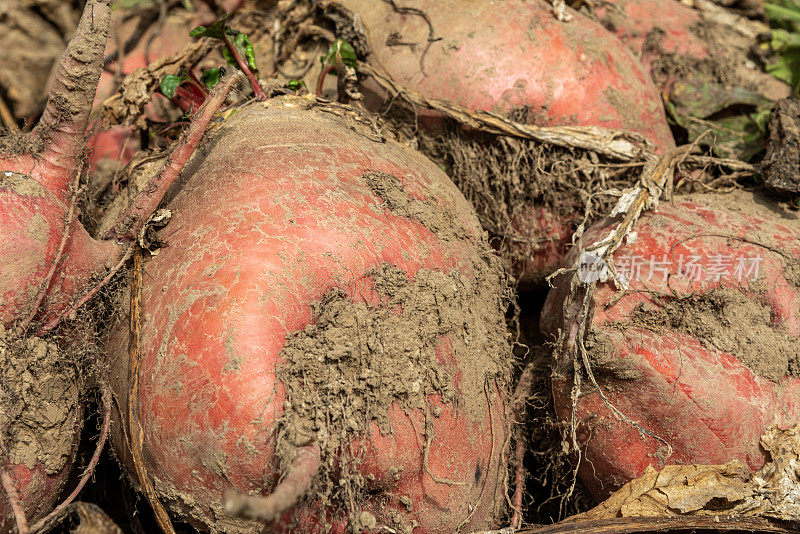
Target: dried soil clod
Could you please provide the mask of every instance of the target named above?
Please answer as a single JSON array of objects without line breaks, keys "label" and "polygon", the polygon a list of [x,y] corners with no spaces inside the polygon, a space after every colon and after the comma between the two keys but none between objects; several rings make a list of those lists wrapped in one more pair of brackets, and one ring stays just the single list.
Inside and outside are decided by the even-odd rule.
[{"label": "dried soil clod", "polygon": [[765,183],[769,187],[781,193],[796,194],[800,193],[800,101],[791,98],[778,101],[774,107],[769,129],[769,135],[766,154],[761,164],[761,169]]}]

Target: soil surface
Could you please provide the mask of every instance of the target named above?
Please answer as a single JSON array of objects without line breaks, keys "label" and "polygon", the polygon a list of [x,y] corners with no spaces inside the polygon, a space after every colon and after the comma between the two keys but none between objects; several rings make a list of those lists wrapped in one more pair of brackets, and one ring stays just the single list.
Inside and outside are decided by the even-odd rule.
[{"label": "soil surface", "polygon": [[22,464],[32,470],[37,464],[43,466],[46,473],[53,474],[60,472],[71,460],[76,440],[76,428],[80,428],[79,411],[79,388],[75,366],[64,360],[55,344],[38,338],[18,339],[0,324],[0,367],[3,371],[3,379],[0,383],[0,451],[7,466]]}]

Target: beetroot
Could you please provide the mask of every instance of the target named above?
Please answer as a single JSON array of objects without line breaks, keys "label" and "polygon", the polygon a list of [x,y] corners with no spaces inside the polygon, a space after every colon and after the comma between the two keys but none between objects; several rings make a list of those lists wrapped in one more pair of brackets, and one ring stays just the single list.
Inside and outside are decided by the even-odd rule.
[{"label": "beetroot", "polygon": [[[592,125],[641,133],[662,150],[673,146],[672,136],[666,123],[659,95],[628,50],[612,35],[598,24],[571,10],[569,23],[557,21],[548,2],[511,0],[504,2],[501,9],[489,0],[448,3],[426,0],[407,2],[404,7],[423,11],[430,21],[436,41],[428,44],[429,27],[421,15],[411,12],[395,13],[389,3],[376,3],[365,0],[342,0],[342,4],[360,15],[368,32],[374,56],[367,59],[384,68],[397,82],[428,97],[446,100],[468,107],[507,115],[523,108],[529,110],[530,123],[541,125]],[[367,83],[364,96],[369,99],[375,88]],[[453,18],[453,13],[464,13],[463,17]]]},{"label": "beetroot", "polygon": [[[782,211],[769,200],[738,192],[729,196],[702,195],[660,207],[657,213],[646,213],[635,227],[635,240],[620,247],[613,256],[618,270],[630,280],[630,287],[621,297],[610,283],[599,284],[591,300],[585,345],[595,378],[608,401],[652,435],[646,435],[629,422],[617,418],[585,377],[574,414],[584,439],[585,455],[580,476],[596,495],[603,496],[641,474],[649,464],[657,467],[666,463],[721,464],[736,458],[755,472],[767,458],[758,441],[768,425],[793,426],[800,418],[800,327],[797,258],[800,253],[800,227],[796,213]],[[569,288],[569,276],[559,276],[542,313],[542,329],[554,338],[560,330],[573,338],[576,326],[564,304]],[[557,412],[562,419],[570,420],[572,411],[573,363],[570,354],[560,354],[552,383]],[[587,231],[583,242],[592,243],[606,237],[618,221],[607,218]],[[566,259],[574,262],[577,250]]]},{"label": "beetroot", "polygon": [[[142,458],[162,501],[179,516],[212,531],[249,532],[262,527],[224,514],[221,501],[226,490],[273,496],[264,515],[272,520],[305,493],[305,500],[282,514],[274,529],[304,532],[387,526],[402,532],[449,532],[460,526],[467,531],[492,526],[503,504],[503,458],[507,436],[505,402],[509,352],[504,326],[501,272],[470,207],[445,175],[422,156],[378,135],[370,126],[336,116],[353,111],[296,97],[285,97],[241,108],[207,143],[183,189],[168,206],[173,218],[158,237],[169,245],[144,265],[138,411],[144,439]],[[120,399],[127,397],[127,341],[121,332],[110,343]],[[253,506],[233,503],[228,508],[252,516]],[[276,487],[282,470],[287,478]]]},{"label": "beetroot", "polygon": [[[0,238],[0,256],[3,262],[0,272],[0,324],[9,325],[35,310],[37,297],[42,293],[48,309],[39,315],[44,318],[64,309],[73,297],[86,289],[91,275],[111,266],[119,251],[117,244],[99,242],[92,239],[75,217],[68,218],[71,190],[83,153],[83,133],[86,126],[99,73],[99,65],[108,25],[108,2],[92,2],[82,18],[77,35],[66,50],[52,86],[52,94],[41,120],[29,135],[2,138],[0,146]],[[68,236],[60,262],[48,281],[47,276],[56,259],[62,237],[66,231]]]},{"label": "beetroot", "polygon": [[[557,21],[549,2],[512,0],[499,4],[488,0],[447,2],[417,0],[406,2],[396,13],[390,3],[361,0],[343,0],[339,3],[360,15],[373,53],[366,60],[408,89],[427,97],[453,102],[473,110],[487,110],[524,123],[546,126],[563,125],[598,126],[635,132],[650,140],[659,152],[674,146],[658,92],[625,45],[598,23],[569,8],[570,22]],[[566,151],[537,155],[537,148],[518,143],[493,143],[488,139],[446,129],[442,136],[440,113],[417,108],[423,126],[437,141],[419,143],[425,152],[448,167],[449,174],[478,211],[485,228],[496,237],[497,247],[522,285],[542,284],[542,274],[554,270],[566,247],[584,203],[564,162],[580,158]],[[366,106],[376,112],[388,108],[387,93],[368,77],[361,86]]]},{"label": "beetroot", "polygon": [[607,6],[599,7],[595,12],[606,28],[614,33],[639,57],[642,64],[649,71],[653,68],[653,64],[667,55],[687,56],[700,60],[710,58],[708,41],[702,38],[700,33],[701,15],[698,11],[676,0],[615,0]]}]

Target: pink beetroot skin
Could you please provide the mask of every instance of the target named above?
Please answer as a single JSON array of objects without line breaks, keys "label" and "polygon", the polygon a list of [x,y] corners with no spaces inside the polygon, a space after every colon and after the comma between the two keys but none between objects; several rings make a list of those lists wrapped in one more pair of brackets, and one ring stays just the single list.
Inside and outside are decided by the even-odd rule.
[{"label": "pink beetroot skin", "polygon": [[[83,138],[97,81],[108,22],[108,2],[92,2],[81,20],[77,34],[66,50],[52,87],[51,96],[41,120],[31,133],[20,137],[6,137],[0,145],[0,259],[0,323],[8,326],[30,313],[56,257],[69,211],[71,189],[83,155]],[[93,240],[74,216],[62,258],[45,292],[39,318],[48,318],[63,310],[72,299],[86,289],[91,276],[107,267],[118,257],[118,245]]]},{"label": "pink beetroot skin", "polygon": [[[451,2],[420,0],[406,2],[403,7],[423,10],[432,23],[436,41],[427,46],[429,28],[424,19],[412,13],[396,14],[387,3],[378,3],[367,0],[343,0],[341,4],[359,13],[368,31],[375,56],[368,59],[386,70],[397,82],[430,98],[444,99],[471,108],[506,114],[527,107],[534,123],[541,125],[591,125],[637,132],[648,138],[661,150],[669,148],[674,144],[659,95],[646,74],[623,44],[599,24],[572,10],[568,10],[573,20],[563,23],[556,19],[549,2],[512,0],[499,3],[487,0],[458,0]],[[387,39],[416,45],[387,45]]]},{"label": "pink beetroot skin", "polygon": [[613,0],[609,5],[598,7],[595,12],[605,26],[623,41],[639,58],[645,68],[649,71],[654,60],[665,54],[677,54],[701,60],[709,57],[708,45],[700,36],[696,27],[701,23],[701,16],[698,11],[675,0]]},{"label": "pink beetroot skin", "polygon": [[[256,532],[264,526],[225,515],[222,495],[231,490],[257,495],[307,493],[305,500],[286,511],[271,528],[301,532],[344,531],[348,522],[378,529],[384,524],[401,532],[454,532],[459,525],[465,532],[491,527],[503,502],[501,454],[506,440],[504,381],[509,352],[504,330],[499,272],[471,208],[445,175],[423,156],[392,141],[376,142],[374,132],[319,109],[302,98],[286,97],[241,108],[212,139],[185,187],[168,206],[174,216],[159,237],[169,245],[143,266],[141,365],[138,408],[144,439],[142,455],[162,501],[178,516],[212,531]],[[126,394],[127,341],[123,330],[109,343],[121,398]],[[324,421],[348,397],[354,410],[344,429]],[[400,285],[388,290],[378,273],[392,273],[393,280],[428,288],[409,300]],[[399,350],[397,329],[373,327],[395,319],[415,334]],[[288,449],[313,456],[303,468],[279,464]],[[364,391],[343,388],[341,399],[330,391],[334,384],[346,384],[353,380],[379,380]],[[326,479],[354,493],[335,496],[330,507],[323,500]],[[320,487],[304,488],[320,458],[307,448],[321,446]],[[393,376],[391,366],[422,355],[428,359]],[[361,358],[364,362],[356,376],[334,374]],[[428,313],[411,320],[403,319],[425,301],[432,303]],[[456,301],[466,306],[447,318],[441,313]],[[426,336],[420,332],[438,323],[454,325]],[[293,487],[276,486],[283,466]],[[333,335],[343,324],[361,325],[347,334]],[[315,344],[327,334],[333,342],[326,350]],[[348,486],[338,484],[342,472],[351,474]],[[305,427],[306,417],[322,425]],[[375,400],[374,390],[391,402]],[[367,403],[369,416],[357,411]]]},{"label": "pink beetroot skin", "polygon": [[[652,142],[659,152],[675,146],[659,94],[646,73],[623,43],[598,23],[571,9],[567,10],[572,19],[568,22],[557,21],[550,3],[541,0],[467,1],[410,0],[401,7],[422,10],[431,21],[435,41],[428,44],[429,28],[424,18],[412,12],[395,13],[388,2],[364,0],[342,0],[342,5],[359,14],[366,28],[373,54],[366,59],[405,87],[426,97],[450,101],[477,110],[486,110],[508,116],[525,116],[530,123],[543,126],[564,125],[595,126],[632,131],[641,134]],[[531,205],[528,211],[523,208],[509,214],[514,228],[494,238],[510,249],[509,264],[513,273],[523,286],[542,284],[542,275],[553,271],[570,241],[573,225],[550,206]],[[368,78],[362,83],[366,106],[375,111],[385,109],[387,94]],[[420,110],[421,124],[434,128],[440,118],[435,112]],[[506,227],[510,221],[493,221],[488,228]],[[533,259],[518,262],[514,249]],[[576,199],[576,212],[580,210],[581,201]],[[473,165],[485,164],[477,157]],[[529,214],[550,211],[542,216]]]},{"label": "pink beetroot skin", "polygon": [[[667,463],[720,464],[736,458],[755,472],[766,461],[759,444],[759,438],[768,425],[793,426],[800,417],[800,326],[797,258],[800,253],[800,225],[794,212],[783,213],[767,199],[755,198],[749,192],[727,196],[703,195],[692,201],[682,200],[644,215],[636,227],[636,240],[619,248],[614,256],[618,269],[629,270],[631,257],[638,256],[643,264],[639,278],[630,275],[631,287],[620,299],[610,283],[599,284],[592,299],[587,350],[598,383],[610,403],[645,429],[668,442],[675,452],[666,459],[667,446],[615,417],[585,376],[576,412],[584,440],[591,427],[591,439],[584,441],[585,455],[580,474],[592,491],[600,498],[643,473],[646,466]],[[563,308],[569,284],[568,276],[560,276],[545,303],[541,325],[545,333],[575,332],[575,325]],[[571,411],[572,366],[571,355],[561,355],[552,381],[557,413],[568,421]],[[585,244],[605,238],[617,221],[605,220],[591,228],[584,237]],[[651,255],[656,261],[654,275],[649,281]],[[701,271],[688,267],[693,255]],[[753,258],[760,258],[756,282]],[[670,274],[668,282],[659,267],[667,267]],[[574,261],[576,252],[571,252],[566,261]]]}]

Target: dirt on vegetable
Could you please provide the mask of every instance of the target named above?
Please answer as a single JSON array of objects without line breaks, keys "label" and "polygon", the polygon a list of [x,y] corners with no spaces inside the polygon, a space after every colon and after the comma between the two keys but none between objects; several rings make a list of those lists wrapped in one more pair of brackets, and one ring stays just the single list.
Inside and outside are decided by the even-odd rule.
[{"label": "dirt on vegetable", "polygon": [[640,304],[631,315],[631,323],[625,326],[643,327],[656,332],[679,331],[695,337],[708,349],[732,354],[760,376],[778,382],[786,376],[800,377],[800,339],[790,335],[772,321],[772,312],[769,306],[763,304],[751,295],[746,295],[735,289],[722,287],[700,295],[692,295],[682,298],[658,298],[657,304]]},{"label": "dirt on vegetable", "polygon": [[76,444],[76,433],[82,425],[79,398],[80,388],[75,364],[66,359],[54,343],[35,337],[21,339],[0,325],[0,366],[3,370],[3,379],[0,386],[0,454],[4,465],[16,465],[23,464],[30,469],[40,464],[47,474],[59,473],[71,462]]},{"label": "dirt on vegetable", "polygon": [[[475,422],[485,421],[490,409],[488,389],[507,384],[511,372],[505,326],[500,320],[509,298],[501,265],[488,249],[473,258],[474,276],[423,269],[412,277],[394,266],[386,264],[371,271],[368,281],[379,297],[380,305],[353,301],[339,289],[330,290],[314,307],[315,323],[289,338],[281,354],[285,360],[277,374],[287,390],[286,412],[279,423],[277,453],[283,466],[290,466],[296,448],[316,439],[322,449],[323,465],[313,497],[325,504],[347,509],[354,496],[363,495],[368,482],[358,470],[360,451],[346,452],[354,437],[367,435],[371,421],[376,423],[382,435],[393,432],[387,410],[395,402],[404,410],[424,411],[426,424],[419,439],[434,440],[430,419],[441,416],[441,408],[430,404],[429,396],[436,395]],[[444,209],[410,196],[396,177],[384,173],[368,172],[363,177],[391,212],[417,220],[443,240],[460,240],[466,233]],[[456,365],[444,365],[452,353]],[[407,525],[396,524],[396,528],[407,529]]]}]

